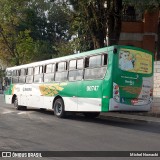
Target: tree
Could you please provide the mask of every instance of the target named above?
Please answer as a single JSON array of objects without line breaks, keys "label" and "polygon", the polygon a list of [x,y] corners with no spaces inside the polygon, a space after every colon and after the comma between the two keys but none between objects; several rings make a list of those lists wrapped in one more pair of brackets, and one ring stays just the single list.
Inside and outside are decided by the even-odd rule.
[{"label": "tree", "polygon": [[[27,29],[31,31],[30,34],[34,41],[36,45],[35,48],[35,52],[37,53],[34,59],[35,60],[42,60],[50,58],[53,56],[57,56],[58,55],[60,51],[59,47],[61,48],[62,45],[65,44],[70,45],[71,33],[69,32],[70,28],[70,11],[67,6],[67,5],[61,2],[58,2],[50,0],[45,1],[41,0],[41,1],[30,0],[29,6],[28,6],[24,12],[26,16],[26,17],[25,21],[21,22],[20,26],[18,27],[22,30],[23,30]],[[68,50],[67,47],[66,50]]]},{"label": "tree", "polygon": [[121,30],[121,20],[122,4],[122,0],[113,0],[113,1],[108,8],[109,9],[108,18],[108,24],[107,22],[108,28],[108,45],[113,45],[118,44]]},{"label": "tree", "polygon": [[[23,6],[26,2],[26,0],[15,1],[11,0],[2,0],[0,3],[1,3],[0,8],[0,32],[0,52],[1,58],[3,58],[8,64],[13,65],[17,65],[21,64],[25,60],[27,51],[23,52],[22,53],[22,49],[24,51],[21,47],[26,48],[25,45],[32,45],[32,40],[29,36],[28,31],[25,30],[23,33],[18,30],[18,26],[20,21],[23,17],[22,10]],[[23,43],[26,42],[26,44]]]},{"label": "tree", "polygon": [[74,27],[78,31],[78,35],[80,39],[80,41],[88,43],[89,40],[89,43],[88,48],[82,48],[82,50],[93,49],[104,47],[106,41],[106,37],[108,34],[109,41],[108,39],[108,44],[110,45],[117,44],[119,39],[121,27],[121,18],[122,4],[122,0],[91,0],[87,1],[83,0],[79,1],[73,0],[69,0],[73,7],[73,29]]}]

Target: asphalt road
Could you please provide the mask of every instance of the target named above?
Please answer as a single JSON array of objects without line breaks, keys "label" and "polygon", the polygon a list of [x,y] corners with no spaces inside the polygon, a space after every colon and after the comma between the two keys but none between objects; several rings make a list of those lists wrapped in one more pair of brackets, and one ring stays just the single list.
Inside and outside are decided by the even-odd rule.
[{"label": "asphalt road", "polygon": [[[0,151],[14,150],[15,151],[160,151],[160,124],[156,123],[151,123],[131,121],[125,121],[125,120],[105,118],[106,119],[99,118],[92,120],[88,120],[81,115],[71,115],[66,119],[59,119],[55,117],[53,111],[41,111],[37,109],[32,109],[30,108],[26,111],[18,111],[11,105],[6,105],[4,102],[3,95],[0,95]],[[107,159],[105,158],[83,158],[68,158],[71,159]],[[47,158],[50,159],[63,159],[61,158]],[[118,159],[116,158],[108,158],[111,159]],[[151,159],[151,158],[145,158],[143,159]],[[130,159],[128,158],[121,158],[124,159]],[[153,160],[158,158],[152,158]]]}]

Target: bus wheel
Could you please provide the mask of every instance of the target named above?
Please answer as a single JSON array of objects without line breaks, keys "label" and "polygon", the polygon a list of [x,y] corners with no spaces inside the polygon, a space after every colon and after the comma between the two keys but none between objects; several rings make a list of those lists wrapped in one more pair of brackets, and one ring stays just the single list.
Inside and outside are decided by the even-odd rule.
[{"label": "bus wheel", "polygon": [[63,100],[60,98],[59,98],[55,100],[53,108],[54,108],[54,114],[59,118],[64,118],[65,117],[64,104]]},{"label": "bus wheel", "polygon": [[83,113],[86,118],[95,118],[99,116],[100,114],[100,112],[85,112]]},{"label": "bus wheel", "polygon": [[15,97],[14,102],[14,107],[18,110],[19,110],[18,99],[19,98]]},{"label": "bus wheel", "polygon": [[18,105],[18,98],[16,96],[14,102],[14,107],[18,110],[26,110],[28,108],[26,106],[22,106]]}]

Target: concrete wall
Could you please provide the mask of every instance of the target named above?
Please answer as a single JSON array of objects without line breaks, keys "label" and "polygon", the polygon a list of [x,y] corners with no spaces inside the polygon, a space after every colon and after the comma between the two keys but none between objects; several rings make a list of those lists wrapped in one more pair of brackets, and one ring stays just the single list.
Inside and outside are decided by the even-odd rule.
[{"label": "concrete wall", "polygon": [[160,111],[160,61],[155,61],[154,64],[154,83],[153,98],[153,110],[154,112],[159,111]]}]

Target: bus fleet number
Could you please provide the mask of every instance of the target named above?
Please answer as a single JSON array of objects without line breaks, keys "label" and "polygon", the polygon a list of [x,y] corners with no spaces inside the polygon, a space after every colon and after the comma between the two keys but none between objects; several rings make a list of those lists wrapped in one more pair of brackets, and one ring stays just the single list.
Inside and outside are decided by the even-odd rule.
[{"label": "bus fleet number", "polygon": [[87,86],[86,90],[89,91],[98,91],[99,86]]}]

